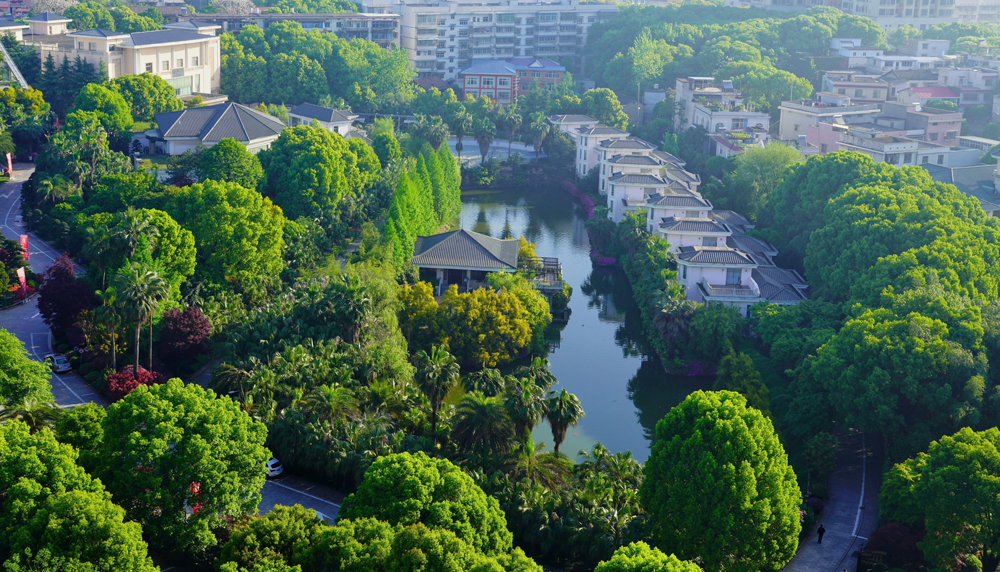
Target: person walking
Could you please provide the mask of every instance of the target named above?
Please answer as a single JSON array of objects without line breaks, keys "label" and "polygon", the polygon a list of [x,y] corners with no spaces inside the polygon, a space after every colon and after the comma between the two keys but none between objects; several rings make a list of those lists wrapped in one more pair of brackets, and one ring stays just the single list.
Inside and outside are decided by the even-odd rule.
[{"label": "person walking", "polygon": [[817,531],[818,539],[818,543],[820,544],[822,543],[822,539],[826,531],[823,525],[821,523]]}]

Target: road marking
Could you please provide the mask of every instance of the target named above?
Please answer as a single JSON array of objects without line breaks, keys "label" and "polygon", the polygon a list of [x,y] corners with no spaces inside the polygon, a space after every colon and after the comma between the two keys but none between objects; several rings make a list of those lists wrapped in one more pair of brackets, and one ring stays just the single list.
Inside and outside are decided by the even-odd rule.
[{"label": "road marking", "polygon": [[40,314],[41,313],[37,313],[35,315],[31,316],[32,317],[28,319],[33,319],[39,316]]},{"label": "road marking", "polygon": [[[60,381],[66,389],[76,397],[79,402],[77,405],[81,405],[86,403],[61,377],[54,373],[50,374]],[[38,355],[35,349],[36,348],[34,340],[34,335],[45,335],[43,334],[30,333],[31,340],[32,352],[38,361],[45,362]],[[51,352],[51,332],[48,336],[50,354]]]},{"label": "road marking", "polygon": [[298,490],[275,481],[268,481],[264,484],[272,484],[296,493],[336,507],[339,511],[341,505],[304,492]]},{"label": "road marking", "polygon": [[866,473],[867,457],[865,436],[862,432],[862,476],[861,491],[855,525],[853,531],[854,535],[857,537],[860,532],[859,528],[860,520],[864,510],[865,496]]}]

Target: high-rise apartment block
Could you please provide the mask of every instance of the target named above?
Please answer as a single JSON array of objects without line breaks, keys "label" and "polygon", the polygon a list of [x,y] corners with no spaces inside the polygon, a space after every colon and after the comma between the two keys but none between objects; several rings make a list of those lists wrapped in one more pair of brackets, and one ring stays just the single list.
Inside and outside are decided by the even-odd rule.
[{"label": "high-rise apartment block", "polygon": [[438,77],[445,80],[457,80],[461,70],[470,65],[474,59],[489,59],[506,60],[518,57],[537,57],[563,61],[570,59],[576,67],[586,42],[589,28],[598,21],[616,13],[614,4],[582,3],[577,0],[527,1],[510,0],[488,1],[446,0],[361,0],[361,8],[364,13],[391,13],[400,15],[400,44],[408,53],[411,62],[419,77]]}]

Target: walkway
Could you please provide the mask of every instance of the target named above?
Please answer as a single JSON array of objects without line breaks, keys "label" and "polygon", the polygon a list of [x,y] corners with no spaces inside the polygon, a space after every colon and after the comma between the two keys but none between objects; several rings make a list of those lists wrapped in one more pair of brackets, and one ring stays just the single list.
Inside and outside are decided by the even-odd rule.
[{"label": "walkway", "polygon": [[[875,525],[880,476],[879,457],[873,450],[877,437],[839,428],[836,433],[841,446],[837,456],[837,466],[828,478],[829,499],[817,522],[805,539],[793,559],[783,568],[783,572],[828,572],[855,571],[857,560],[851,555],[863,546]],[[816,531],[820,523],[826,530],[822,544],[818,543]]]},{"label": "walkway", "polygon": [[[462,165],[466,167],[474,167],[479,165],[482,161],[477,141],[471,135],[467,135],[463,137],[463,149],[460,156],[456,149],[457,137],[451,135],[448,140],[448,144],[453,155],[457,157]],[[493,141],[487,154],[487,160],[494,158],[505,161],[508,157],[508,141],[498,134],[497,138]],[[510,147],[510,155],[520,153],[527,161],[535,158],[534,148],[530,145],[517,141],[512,141]],[[540,152],[539,157],[544,157],[546,153]]]}]

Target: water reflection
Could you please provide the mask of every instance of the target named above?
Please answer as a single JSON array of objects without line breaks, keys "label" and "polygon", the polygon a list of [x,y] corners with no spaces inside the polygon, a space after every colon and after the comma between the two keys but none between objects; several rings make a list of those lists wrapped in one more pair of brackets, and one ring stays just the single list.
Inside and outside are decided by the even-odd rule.
[{"label": "water reflection", "polygon": [[[570,430],[561,449],[569,454],[591,447],[598,439],[612,452],[630,450],[640,462],[647,458],[656,422],[691,391],[704,387],[708,379],[667,377],[657,357],[650,356],[639,313],[626,278],[619,269],[594,268],[589,258],[590,246],[584,226],[583,212],[570,197],[559,189],[541,191],[520,189],[513,190],[464,193],[460,226],[493,236],[524,236],[536,245],[539,256],[558,257],[563,265],[564,279],[575,289],[570,304],[572,313],[568,324],[546,332],[551,344],[549,358],[553,372],[559,380],[556,389],[563,387],[579,396],[587,415],[578,426]],[[552,445],[551,431],[544,421],[533,432],[534,439]]]}]

